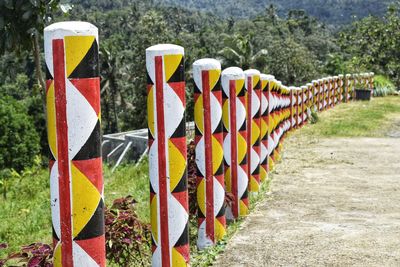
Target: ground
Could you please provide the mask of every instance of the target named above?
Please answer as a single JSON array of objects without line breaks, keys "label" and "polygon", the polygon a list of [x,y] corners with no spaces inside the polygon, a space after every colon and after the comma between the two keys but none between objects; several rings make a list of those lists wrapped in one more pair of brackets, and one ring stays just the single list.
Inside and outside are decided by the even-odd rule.
[{"label": "ground", "polygon": [[[295,133],[286,140],[283,158],[273,174],[270,190],[244,222],[239,230],[228,243],[224,253],[219,256],[213,266],[358,266],[400,266],[400,137],[400,116],[384,113],[384,119],[380,119],[381,127],[372,127],[371,131],[360,135],[357,129],[348,135],[353,137],[337,137],[343,135],[340,130],[334,134],[323,134],[319,126],[311,125]],[[358,103],[327,112],[324,116],[344,115],[343,110],[352,110],[363,109],[364,104]],[[368,109],[379,101],[373,104],[366,104]],[[356,129],[359,122],[354,121]],[[361,137],[365,135],[379,137]],[[398,103],[399,99],[391,99]]]}]

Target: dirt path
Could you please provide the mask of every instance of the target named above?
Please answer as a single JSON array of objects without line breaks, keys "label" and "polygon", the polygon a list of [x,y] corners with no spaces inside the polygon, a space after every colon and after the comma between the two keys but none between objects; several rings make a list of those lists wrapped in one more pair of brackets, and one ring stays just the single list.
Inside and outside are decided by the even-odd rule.
[{"label": "dirt path", "polygon": [[271,185],[271,190],[264,201],[260,203],[242,225],[242,229],[230,240],[225,252],[219,256],[215,266],[400,266],[400,138],[335,138],[318,140],[300,137],[296,135],[288,139],[283,161],[278,166]]}]

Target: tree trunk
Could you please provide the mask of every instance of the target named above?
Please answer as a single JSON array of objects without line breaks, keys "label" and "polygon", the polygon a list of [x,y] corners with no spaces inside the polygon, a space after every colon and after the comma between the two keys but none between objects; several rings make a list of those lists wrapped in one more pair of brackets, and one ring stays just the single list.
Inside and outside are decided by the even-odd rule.
[{"label": "tree trunk", "polygon": [[[35,64],[36,70],[36,76],[38,83],[40,87],[40,93],[41,95],[43,108],[44,114],[46,114],[46,86],[44,78],[42,73],[41,66],[40,50],[39,41],[39,37],[37,33],[35,33],[32,38],[33,46],[33,51]],[[46,120],[46,124],[47,122],[47,118],[45,115]]]}]

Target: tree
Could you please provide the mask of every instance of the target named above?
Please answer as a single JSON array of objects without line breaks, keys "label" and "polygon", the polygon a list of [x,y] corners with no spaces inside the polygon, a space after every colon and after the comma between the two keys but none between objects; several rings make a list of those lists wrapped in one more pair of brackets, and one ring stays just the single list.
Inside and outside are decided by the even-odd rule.
[{"label": "tree", "polygon": [[45,83],[41,68],[41,60],[39,40],[46,23],[50,22],[52,13],[58,8],[58,0],[31,0],[27,1],[15,0],[5,0],[0,2],[0,53],[2,54],[6,51],[11,51],[20,52],[25,50],[34,52],[33,53],[36,71],[36,77],[41,89],[42,100],[45,109]]},{"label": "tree", "polygon": [[385,16],[381,18],[370,16],[354,23],[339,34],[339,44],[345,53],[347,64],[356,69],[360,69],[366,71],[373,71],[377,73],[384,73],[394,80],[397,86],[400,87],[400,21],[399,8],[393,5],[389,7]]},{"label": "tree", "polygon": [[252,44],[249,35],[245,36],[237,34],[231,36],[225,35],[224,43],[225,47],[218,52],[221,57],[222,64],[226,66],[237,66],[245,70],[249,68],[257,68],[261,70],[265,67],[266,61],[266,57],[268,53],[266,49],[262,49],[258,52],[254,53]]},{"label": "tree", "polygon": [[35,129],[32,118],[28,114],[26,107],[21,103],[9,96],[0,96],[0,169],[14,169],[19,172],[33,164],[35,156],[38,154],[40,148],[39,143],[39,136]]},{"label": "tree", "polygon": [[318,75],[318,66],[314,55],[306,48],[297,42],[292,38],[288,38],[287,40],[277,41],[272,43],[270,56],[268,57],[267,68],[277,79],[281,80],[284,84],[291,85],[300,85],[310,81]]}]

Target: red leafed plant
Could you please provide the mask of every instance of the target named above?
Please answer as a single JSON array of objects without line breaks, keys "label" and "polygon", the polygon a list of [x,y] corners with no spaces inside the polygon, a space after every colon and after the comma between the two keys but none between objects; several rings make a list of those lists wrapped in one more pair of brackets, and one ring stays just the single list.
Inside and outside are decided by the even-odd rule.
[{"label": "red leafed plant", "polygon": [[197,182],[196,173],[195,152],[195,146],[194,141],[191,141],[188,146],[187,149],[187,164],[188,173],[187,175],[188,179],[188,183],[189,205],[189,213],[192,217],[197,215]]},{"label": "red leafed plant", "polygon": [[111,209],[106,209],[105,213],[106,237],[106,251],[108,260],[115,263],[119,266],[147,266],[151,257],[151,235],[150,226],[141,222],[138,218],[134,208],[136,203],[132,196],[127,196],[127,197],[114,200]]},{"label": "red leafed plant", "polygon": [[[115,263],[119,266],[148,266],[151,258],[151,237],[150,226],[141,222],[138,218],[135,209],[135,201],[132,196],[125,197],[114,200],[112,207],[105,210],[105,231],[107,260]],[[53,267],[52,258],[53,250],[51,245],[40,243],[32,243],[34,244],[22,247],[20,252],[10,254],[6,259],[0,259],[0,266],[4,266],[7,262],[7,266],[45,267]],[[0,243],[0,249],[7,249],[7,244]]]},{"label": "red leafed plant", "polygon": [[[52,257],[53,251],[51,246],[47,244],[39,243],[34,243],[29,245],[22,247],[20,252],[15,253],[11,254],[5,259],[0,261],[0,266],[3,266],[6,262],[10,266],[16,266],[39,267],[53,267],[52,261]],[[6,244],[0,244],[0,248],[7,248]]]}]

